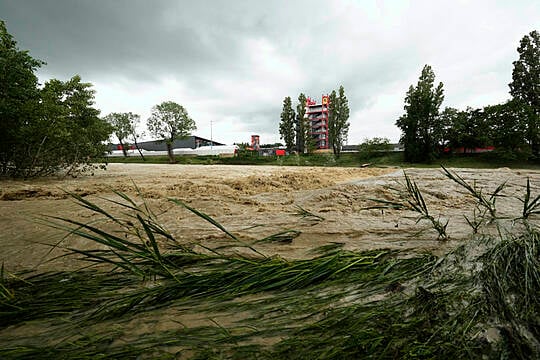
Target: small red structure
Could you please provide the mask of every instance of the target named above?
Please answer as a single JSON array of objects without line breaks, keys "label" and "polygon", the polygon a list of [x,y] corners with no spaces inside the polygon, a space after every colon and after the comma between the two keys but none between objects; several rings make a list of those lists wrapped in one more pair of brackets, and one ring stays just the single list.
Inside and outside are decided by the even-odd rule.
[{"label": "small red structure", "polygon": [[453,148],[447,147],[443,149],[444,154],[445,153],[464,154],[475,154],[480,153],[491,152],[495,150],[495,146],[488,146],[484,147],[480,147],[468,148],[463,147]]},{"label": "small red structure", "polygon": [[275,155],[278,156],[284,156],[286,155],[286,151],[283,149],[276,149],[275,151]]}]

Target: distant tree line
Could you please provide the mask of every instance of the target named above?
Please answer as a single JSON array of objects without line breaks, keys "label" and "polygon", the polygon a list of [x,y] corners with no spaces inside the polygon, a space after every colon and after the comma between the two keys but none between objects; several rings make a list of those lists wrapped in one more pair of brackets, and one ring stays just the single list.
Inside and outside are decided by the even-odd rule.
[{"label": "distant tree line", "polygon": [[[147,122],[147,127],[150,133],[153,137],[165,142],[170,164],[175,162],[172,145],[175,140],[184,138],[190,135],[196,128],[195,122],[189,115],[187,111],[183,106],[171,101],[166,101],[153,107],[151,115]],[[114,135],[117,137],[125,157],[127,156],[127,149],[131,141],[139,152],[140,156],[144,159],[144,156],[138,145],[138,139],[143,133],[137,132],[138,125],[140,120],[140,115],[129,112],[127,113],[112,113],[104,117],[104,120],[108,122],[112,127]]]},{"label": "distant tree line", "polygon": [[444,98],[443,83],[435,84],[435,74],[429,65],[425,65],[416,86],[411,85],[405,97],[405,113],[395,123],[402,130],[401,142],[403,143],[405,160],[409,162],[431,162],[447,150],[461,148],[466,152],[476,148],[494,146],[501,155],[511,158],[519,157],[540,160],[540,35],[536,30],[523,37],[518,48],[519,59],[515,61],[510,86],[511,99],[504,103],[476,109],[472,108],[461,110],[450,107],[440,110]]},{"label": "distant tree line", "polygon": [[[302,92],[298,98],[295,112],[292,105],[292,101],[289,96],[285,97],[280,118],[279,129],[280,136],[289,152],[296,151],[299,153],[312,153],[315,149],[315,141],[311,133],[311,126],[310,119],[305,116],[307,98]],[[328,110],[329,112],[328,124],[329,136],[326,140],[332,149],[335,156],[339,157],[344,143],[346,142],[350,125],[348,121],[350,113],[347,96],[346,98],[344,87],[341,85],[337,93],[334,89],[329,98]]]}]

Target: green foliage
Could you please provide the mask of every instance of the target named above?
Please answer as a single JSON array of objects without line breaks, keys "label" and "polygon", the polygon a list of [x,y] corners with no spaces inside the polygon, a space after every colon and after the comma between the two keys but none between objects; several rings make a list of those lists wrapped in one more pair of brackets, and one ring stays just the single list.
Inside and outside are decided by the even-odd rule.
[{"label": "green foliage", "polygon": [[389,139],[385,138],[376,137],[371,139],[365,139],[363,143],[358,146],[359,156],[360,159],[370,159],[387,155],[388,152],[392,150],[392,146]]},{"label": "green foliage", "polygon": [[251,149],[250,144],[246,143],[240,143],[236,144],[238,148],[235,154],[235,157],[241,159],[248,159],[257,158],[258,156],[258,151],[254,150]]},{"label": "green foliage", "polygon": [[481,269],[476,276],[475,281],[481,285],[482,292],[481,297],[482,310],[490,319],[496,319],[502,340],[500,346],[500,357],[522,359],[540,358],[540,349],[537,344],[540,337],[540,322],[537,315],[540,310],[540,301],[537,295],[540,291],[540,233],[536,230],[531,228],[520,234],[506,234],[497,242],[489,247],[485,253],[480,257]]},{"label": "green foliage", "polygon": [[[465,152],[478,147],[494,146],[496,150],[492,156],[509,162],[526,159],[532,151],[537,159],[540,147],[539,126],[540,119],[538,107],[539,101],[539,91],[536,85],[540,80],[540,52],[539,48],[540,40],[538,33],[534,31],[529,35],[524,37],[518,49],[520,59],[514,62],[513,79],[510,88],[513,99],[502,104],[492,105],[477,109],[469,108],[463,111],[452,108],[446,108],[440,115],[435,117],[437,125],[433,128],[432,137],[440,147],[463,148]],[[397,123],[406,124],[406,119],[400,119]]]},{"label": "green foliage", "polygon": [[151,116],[148,120],[147,125],[149,130],[152,135],[160,139],[166,143],[170,163],[176,162],[172,151],[172,144],[174,140],[184,138],[190,135],[192,131],[196,130],[195,121],[189,117],[187,110],[183,106],[171,101],[167,101],[153,107]]},{"label": "green foliage", "polygon": [[443,142],[453,149],[463,147],[465,152],[473,149],[477,147],[484,147],[492,144],[492,140],[491,136],[489,123],[484,112],[480,109],[467,108],[464,112],[451,108],[446,108],[441,115],[442,121],[449,126],[443,141]]},{"label": "green foliage", "polygon": [[442,82],[434,88],[435,74],[429,65],[425,65],[416,86],[410,86],[405,99],[405,108],[406,113],[397,120],[396,125],[401,129],[402,133],[401,141],[404,145],[405,149],[405,160],[409,162],[429,162],[434,159],[437,153],[437,146],[441,140],[434,137],[441,132],[440,128],[444,125],[440,123],[439,113],[439,109],[444,99]]},{"label": "green foliage", "polygon": [[12,37],[7,31],[4,23],[0,21],[0,113],[2,117],[0,123],[0,163],[2,175],[28,178],[49,175],[65,170],[67,174],[75,175],[79,172],[93,169],[95,161],[102,160],[107,149],[104,143],[108,138],[111,130],[107,123],[98,118],[99,111],[93,107],[94,93],[89,83],[83,83],[78,75],[65,82],[53,78],[39,90],[34,71],[44,63],[30,57],[27,52],[18,50]]},{"label": "green foliage", "polygon": [[12,163],[23,137],[19,130],[26,122],[35,117],[35,113],[39,100],[38,80],[33,72],[45,63],[31,57],[27,51],[22,51],[17,48],[17,44],[13,37],[8,33],[4,22],[0,20],[0,137],[0,162],[2,175],[9,175],[13,172]]},{"label": "green foliage", "polygon": [[487,106],[482,109],[467,108],[464,112],[451,108],[446,108],[440,115],[441,123],[444,124],[442,145],[454,149],[463,147],[466,153],[478,147],[495,146],[496,156],[507,160],[526,159],[529,154],[529,146],[526,141],[529,120],[532,115],[528,108],[524,106],[519,100],[514,99],[502,104]]},{"label": "green foliage", "polygon": [[112,113],[107,115],[103,119],[111,125],[113,130],[114,135],[116,136],[123,150],[124,156],[127,156],[127,151],[128,141],[132,140],[136,145],[138,136],[136,128],[140,120],[140,115],[134,114],[130,112],[125,113]]},{"label": "green foliage", "polygon": [[279,143],[265,144],[261,144],[260,147],[261,149],[268,148],[276,148],[285,146],[283,144],[278,142]]},{"label": "green foliage", "polygon": [[346,98],[343,86],[340,86],[337,94],[333,90],[329,98],[329,104],[328,109],[329,113],[328,124],[328,134],[329,138],[328,141],[332,148],[334,154],[338,159],[341,154],[341,150],[343,145],[347,140],[350,123],[348,122],[350,111],[347,98]]},{"label": "green foliage", "polygon": [[95,167],[93,163],[97,159],[102,159],[107,149],[105,142],[109,139],[111,128],[106,122],[99,118],[99,110],[93,108],[94,91],[91,84],[81,82],[80,76],[76,76],[65,82],[54,79],[46,83],[41,91],[41,102],[34,120],[26,123],[18,129],[23,138],[19,141],[17,155],[13,160],[14,169],[13,176],[32,177],[49,175],[65,169],[68,175],[74,175],[81,171],[90,170]]},{"label": "green foliage", "polygon": [[496,201],[502,191],[506,185],[506,183],[500,184],[492,193],[488,194],[485,193],[484,189],[478,187],[476,183],[470,184],[467,182],[460,176],[458,174],[447,169],[442,165],[443,174],[460,185],[462,187],[469,192],[471,196],[477,200],[478,206],[483,208],[488,211],[491,217],[489,221],[493,221],[497,219],[496,208]]},{"label": "green foliage", "polygon": [[280,119],[279,129],[280,137],[285,143],[286,149],[290,152],[294,149],[295,145],[295,114],[292,108],[292,103],[290,97],[285,97],[283,103],[283,107]]},{"label": "green foliage", "polygon": [[300,216],[298,217],[304,218],[315,221],[323,221],[324,219],[325,218],[321,216],[313,213],[309,211],[298,205],[296,205],[297,212],[296,210],[295,215]]},{"label": "green foliage", "polygon": [[311,136],[311,128],[309,119],[305,118],[306,106],[306,98],[305,94],[301,93],[298,98],[298,103],[296,109],[296,142],[297,152],[301,154],[306,153],[304,152],[310,153],[314,145]]},{"label": "green foliage", "polygon": [[530,108],[525,106],[519,101],[514,99],[502,104],[485,107],[483,111],[484,116],[489,126],[489,138],[498,151],[510,154],[525,154],[524,158],[526,158],[529,152],[529,147],[526,141],[528,130],[528,124],[532,121],[531,118],[535,116],[530,112]]},{"label": "green foliage", "polygon": [[531,215],[540,214],[540,195],[533,198],[531,195],[531,189],[530,180],[531,179],[527,178],[526,189],[523,199],[518,197],[518,200],[523,203],[523,209],[521,219],[527,221]]},{"label": "green foliage", "polygon": [[537,157],[540,155],[540,85],[540,46],[540,33],[537,31],[533,31],[523,37],[517,50],[519,54],[519,59],[513,62],[512,82],[509,84],[511,95],[529,109],[533,115],[528,118],[527,140],[531,144],[533,155]]},{"label": "green foliage", "polygon": [[445,223],[441,222],[440,217],[436,218],[431,214],[422,194],[415,181],[409,177],[405,172],[404,174],[405,182],[404,191],[398,190],[400,193],[400,199],[392,201],[393,200],[369,199],[381,205],[372,206],[365,209],[400,209],[398,210],[407,209],[413,211],[419,214],[416,223],[420,222],[422,220],[426,220],[430,222],[432,228],[438,232],[438,240],[448,240],[449,237],[446,231],[448,220]]}]

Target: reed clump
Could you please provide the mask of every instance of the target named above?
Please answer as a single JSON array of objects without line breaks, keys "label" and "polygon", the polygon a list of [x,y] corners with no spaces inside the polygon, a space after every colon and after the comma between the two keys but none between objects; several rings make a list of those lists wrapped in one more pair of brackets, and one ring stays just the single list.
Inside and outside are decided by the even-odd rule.
[{"label": "reed clump", "polygon": [[401,210],[405,209],[416,212],[418,215],[416,222],[417,223],[423,220],[427,220],[431,228],[437,232],[438,236],[437,240],[449,240],[449,236],[447,233],[448,220],[445,222],[441,220],[440,216],[436,218],[429,210],[421,191],[414,180],[412,179],[404,172],[405,185],[403,189],[390,188],[397,193],[396,199],[391,201],[387,200],[370,198],[368,199],[379,204],[380,205],[371,206],[365,209],[396,209]]}]

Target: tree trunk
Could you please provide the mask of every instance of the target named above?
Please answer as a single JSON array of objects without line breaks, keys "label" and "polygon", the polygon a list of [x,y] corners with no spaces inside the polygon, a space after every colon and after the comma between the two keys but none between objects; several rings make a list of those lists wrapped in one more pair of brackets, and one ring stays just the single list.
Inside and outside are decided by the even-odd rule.
[{"label": "tree trunk", "polygon": [[140,155],[143,160],[144,162],[145,160],[145,158],[140,148],[139,147],[136,139],[134,139],[134,143],[136,148],[138,151]]},{"label": "tree trunk", "polygon": [[127,154],[127,149],[126,151],[124,143],[120,140],[119,140],[121,148],[122,148],[123,153],[124,157],[125,157],[129,156]]},{"label": "tree trunk", "polygon": [[169,160],[169,161],[171,164],[175,163],[174,155],[172,149],[172,143],[167,142],[167,149]]},{"label": "tree trunk", "polygon": [[538,141],[539,140],[533,140],[531,146],[531,151],[534,159],[536,160],[539,158],[540,152],[540,145]]},{"label": "tree trunk", "polygon": [[333,143],[332,145],[333,151],[334,156],[337,158],[339,158],[340,154],[340,150],[338,145]]}]

